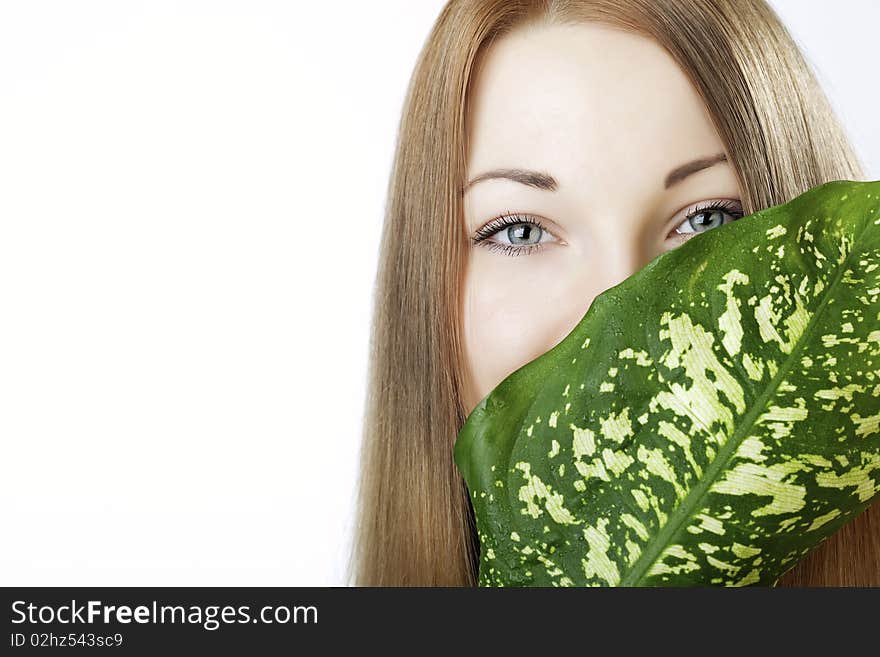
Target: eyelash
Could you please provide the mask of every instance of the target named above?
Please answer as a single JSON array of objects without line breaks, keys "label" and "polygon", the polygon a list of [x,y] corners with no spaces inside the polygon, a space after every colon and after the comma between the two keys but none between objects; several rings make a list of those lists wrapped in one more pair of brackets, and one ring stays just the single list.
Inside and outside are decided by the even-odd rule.
[{"label": "eyelash", "polygon": [[543,232],[549,232],[540,220],[534,219],[512,212],[507,212],[495,218],[479,229],[471,239],[475,246],[487,247],[490,251],[499,250],[506,255],[516,256],[529,254],[543,247],[541,243],[533,245],[519,246],[488,241],[488,238],[498,233],[503,229],[511,225],[526,224],[539,228]]},{"label": "eyelash", "polygon": [[[543,232],[549,232],[540,220],[509,211],[493,219],[479,229],[471,239],[474,245],[487,248],[491,251],[497,250],[509,256],[527,255],[544,247],[543,243],[521,246],[493,242],[488,239],[498,233],[503,229],[511,225],[526,224],[539,228]],[[734,222],[745,215],[736,202],[724,200],[706,202],[704,205],[699,205],[686,215],[680,225],[699,214],[707,212],[722,211],[733,217]],[[690,234],[695,235],[700,233],[695,232],[691,233],[676,233],[680,236]]]},{"label": "eyelash", "polygon": [[[708,201],[703,205],[698,205],[683,218],[682,224],[694,217],[700,214],[708,212],[721,211],[733,217],[734,222],[745,215],[738,202],[725,200]],[[680,235],[689,233],[677,233]],[[688,234],[699,234],[698,232]]]}]

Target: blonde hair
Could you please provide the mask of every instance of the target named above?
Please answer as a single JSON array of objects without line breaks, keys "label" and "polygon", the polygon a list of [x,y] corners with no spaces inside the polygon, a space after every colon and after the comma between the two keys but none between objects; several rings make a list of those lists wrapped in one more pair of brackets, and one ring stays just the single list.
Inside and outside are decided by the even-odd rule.
[{"label": "blonde hair", "polygon": [[[441,11],[418,58],[405,98],[389,185],[375,289],[356,526],[349,571],[357,586],[464,586],[476,584],[479,548],[469,496],[452,458],[454,441],[467,415],[461,397],[471,375],[462,353],[461,293],[469,246],[463,224],[462,187],[465,180],[467,146],[466,105],[475,65],[492,41],[522,25],[595,21],[645,35],[667,49],[702,96],[738,176],[746,214],[784,202],[821,183],[837,179],[863,180],[862,168],[825,95],[789,33],[771,8],[762,0],[450,0]],[[875,505],[834,534],[782,578],[779,585],[880,585],[880,505]]]}]

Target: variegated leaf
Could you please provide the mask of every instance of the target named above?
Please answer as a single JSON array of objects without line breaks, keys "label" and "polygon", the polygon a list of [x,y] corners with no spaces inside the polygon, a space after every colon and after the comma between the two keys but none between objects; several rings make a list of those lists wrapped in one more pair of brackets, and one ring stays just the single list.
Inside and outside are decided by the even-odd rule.
[{"label": "variegated leaf", "polygon": [[479,584],[485,586],[542,586],[771,585],[818,544],[867,507],[880,489],[880,182],[831,181],[789,201],[709,231],[654,259],[644,269],[596,297],[583,318],[561,343],[506,377],[470,414],[455,443],[454,458],[472,497],[481,549]]}]

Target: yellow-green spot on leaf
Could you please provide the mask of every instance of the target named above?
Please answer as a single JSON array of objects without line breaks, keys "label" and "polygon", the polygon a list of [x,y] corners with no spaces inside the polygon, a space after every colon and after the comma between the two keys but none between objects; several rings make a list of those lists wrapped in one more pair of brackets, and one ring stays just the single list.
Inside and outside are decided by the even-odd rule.
[{"label": "yellow-green spot on leaf", "polygon": [[868,435],[880,432],[880,414],[877,414],[865,417],[861,416],[857,413],[851,415],[851,418],[856,425],[855,432],[856,435],[863,438],[868,436]]},{"label": "yellow-green spot on leaf", "polygon": [[831,461],[820,455],[804,453],[800,455],[799,459],[803,462],[815,466],[829,469],[833,468],[833,464]]},{"label": "yellow-green spot on leaf", "polygon": [[785,225],[779,224],[767,230],[766,234],[768,238],[773,239],[785,235],[787,231]]},{"label": "yellow-green spot on leaf", "polygon": [[643,491],[639,489],[635,488],[630,491],[637,504],[643,511],[647,511],[649,508],[649,501],[647,497]]},{"label": "yellow-green spot on leaf", "polygon": [[761,553],[761,549],[759,548],[743,545],[734,541],[731,550],[736,557],[744,559],[756,556]]},{"label": "yellow-green spot on leaf", "polygon": [[573,432],[573,454],[575,459],[578,460],[583,456],[592,456],[595,452],[596,448],[595,439],[595,435],[593,431],[587,428],[580,428],[570,423],[570,428]]},{"label": "yellow-green spot on leaf", "polygon": [[796,516],[784,519],[779,522],[779,526],[780,530],[787,530],[791,527],[797,524],[801,520],[800,516]]},{"label": "yellow-green spot on leaf", "polygon": [[728,573],[734,577],[739,572],[741,568],[740,566],[736,566],[716,558],[710,555],[707,555],[706,559],[708,563],[720,571]]},{"label": "yellow-green spot on leaf", "polygon": [[560,450],[560,446],[557,440],[553,439],[551,442],[551,448],[548,453],[548,457],[551,458],[557,456]]},{"label": "yellow-green spot on leaf", "polygon": [[[695,556],[683,548],[683,546],[677,544],[673,544],[664,549],[660,556],[652,565],[648,572],[649,575],[677,574],[691,572],[700,568]],[[665,560],[671,557],[681,561],[675,564],[671,564]]]},{"label": "yellow-green spot on leaf", "polygon": [[798,462],[778,463],[768,466],[752,463],[741,463],[725,473],[724,478],[712,484],[711,492],[738,496],[751,495],[772,497],[770,503],[751,511],[751,515],[757,517],[769,515],[795,512],[803,508],[806,490],[803,485],[782,481],[786,476],[806,467]]},{"label": "yellow-green spot on leaf", "polygon": [[628,415],[630,409],[627,407],[617,414],[613,413],[600,421],[601,431],[603,436],[608,439],[621,444],[626,438],[633,435],[632,425]]},{"label": "yellow-green spot on leaf", "polygon": [[760,381],[763,375],[764,364],[760,358],[754,358],[747,352],[743,352],[742,359],[742,364],[751,380]]},{"label": "yellow-green spot on leaf", "polygon": [[760,580],[760,572],[758,568],[753,568],[750,572],[741,579],[730,586],[738,587],[742,587],[747,586],[758,583]]},{"label": "yellow-green spot on leaf", "polygon": [[606,529],[609,522],[607,518],[599,518],[596,527],[588,526],[583,529],[583,535],[589,547],[586,558],[582,559],[584,574],[587,579],[600,578],[609,586],[616,586],[620,580],[620,574],[616,564],[612,561],[608,553],[611,546],[611,541]]},{"label": "yellow-green spot on leaf", "polygon": [[754,436],[750,436],[743,441],[737,450],[736,454],[739,458],[756,462],[761,462],[767,460],[766,456],[762,455],[762,450],[766,447],[759,437]]},{"label": "yellow-green spot on leaf", "polygon": [[624,451],[614,451],[608,448],[604,448],[602,453],[602,457],[606,468],[616,476],[620,476],[635,460]]},{"label": "yellow-green spot on leaf", "polygon": [[860,502],[866,501],[875,495],[878,490],[877,480],[872,476],[880,466],[880,454],[875,453],[865,457],[860,467],[855,467],[841,475],[831,472],[821,472],[816,475],[816,482],[819,486],[839,489],[854,488]]},{"label": "yellow-green spot on leaf", "polygon": [[815,397],[820,399],[833,400],[844,398],[848,401],[851,401],[854,393],[859,392],[864,392],[865,387],[857,384],[850,384],[842,388],[836,387],[828,389],[821,389],[815,392]]},{"label": "yellow-green spot on leaf", "polygon": [[665,457],[660,449],[648,449],[643,445],[639,445],[637,453],[637,457],[639,461],[645,464],[647,471],[657,476],[673,485],[677,496],[680,498],[685,495],[685,491],[678,480],[675,471]]},{"label": "yellow-green spot on leaf", "polygon": [[702,513],[696,515],[695,519],[699,520],[699,524],[694,526],[702,530],[704,530],[719,535],[724,535],[725,533],[722,521],[716,518],[715,518]]},{"label": "yellow-green spot on leaf", "polygon": [[627,513],[621,515],[622,522],[628,527],[634,530],[640,539],[644,541],[647,541],[650,535],[647,529],[635,516]]},{"label": "yellow-green spot on leaf", "polygon": [[799,397],[796,401],[800,403],[795,407],[779,407],[774,405],[770,406],[768,410],[763,413],[758,420],[758,424],[774,421],[790,422],[799,421],[806,419],[808,415],[808,410],[806,409],[804,400]]},{"label": "yellow-green spot on leaf", "polygon": [[[791,353],[794,345],[800,338],[809,322],[809,313],[799,295],[795,295],[795,310],[783,321],[780,313],[773,308],[773,298],[770,294],[760,298],[758,306],[754,309],[754,316],[758,326],[761,339],[765,342],[777,341],[781,351],[786,354]],[[784,330],[787,340],[782,337],[777,329],[783,322],[785,326]]]},{"label": "yellow-green spot on leaf", "polygon": [[835,509],[814,519],[810,526],[806,530],[811,531],[818,529],[840,515],[840,511],[837,509]]},{"label": "yellow-green spot on leaf", "polygon": [[630,359],[635,360],[637,365],[644,367],[648,367],[653,364],[653,360],[648,355],[647,351],[641,350],[636,352],[631,348],[627,348],[620,351],[617,357],[624,359]]},{"label": "yellow-green spot on leaf", "polygon": [[696,461],[692,452],[691,437],[686,434],[673,424],[665,420],[661,420],[658,425],[657,433],[668,439],[681,448],[689,465],[697,477],[702,477],[702,468]]},{"label": "yellow-green spot on leaf", "polygon": [[549,426],[554,427],[554,429],[557,425],[557,420],[559,415],[559,411],[553,411],[550,416],[549,420],[548,421]]},{"label": "yellow-green spot on leaf", "polygon": [[[664,365],[670,368],[684,367],[687,377],[693,381],[693,386],[689,389],[676,382],[656,395],[651,404],[651,411],[655,410],[657,404],[698,421],[706,430],[711,422],[719,421],[729,427],[733,425],[733,416],[729,408],[719,397],[720,392],[740,413],[745,410],[744,391],[728,369],[719,362],[712,347],[714,336],[698,325],[694,325],[688,315],[674,317],[666,311],[661,318],[661,325],[669,325],[668,329],[659,331],[660,339],[670,339],[672,345],[664,357]],[[709,379],[707,372],[711,372],[714,380]]]},{"label": "yellow-green spot on leaf", "polygon": [[574,463],[576,469],[581,476],[586,479],[596,478],[605,481],[611,481],[611,478],[606,469],[603,461],[599,458],[595,458],[588,463],[579,460]]},{"label": "yellow-green spot on leaf", "polygon": [[563,506],[564,498],[560,493],[553,492],[537,475],[530,474],[531,464],[524,462],[518,462],[515,467],[523,472],[523,476],[526,480],[526,484],[519,489],[518,499],[526,503],[526,508],[521,512],[535,518],[541,514],[541,510],[536,501],[544,500],[546,510],[555,521],[560,524],[575,524],[576,520],[569,510]]},{"label": "yellow-green spot on leaf", "polygon": [[726,295],[726,311],[719,317],[718,324],[723,334],[722,344],[731,356],[736,355],[740,350],[743,333],[743,329],[741,321],[740,302],[733,292],[733,286],[737,284],[749,284],[749,277],[735,268],[722,277],[725,283],[716,287]]},{"label": "yellow-green spot on leaf", "polygon": [[627,550],[627,565],[632,566],[638,559],[641,555],[641,549],[639,545],[628,539],[624,542]]}]

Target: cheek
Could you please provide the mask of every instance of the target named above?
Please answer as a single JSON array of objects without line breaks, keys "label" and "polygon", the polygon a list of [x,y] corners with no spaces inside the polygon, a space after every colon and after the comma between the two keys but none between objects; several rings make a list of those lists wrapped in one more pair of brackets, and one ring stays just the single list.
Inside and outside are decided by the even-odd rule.
[{"label": "cheek", "polygon": [[518,269],[507,263],[473,263],[465,278],[462,314],[465,353],[473,379],[473,387],[466,396],[470,410],[509,374],[549,350],[565,337],[583,315],[587,305],[575,301],[570,281],[558,271],[553,275],[544,275],[534,267],[522,266]]}]

